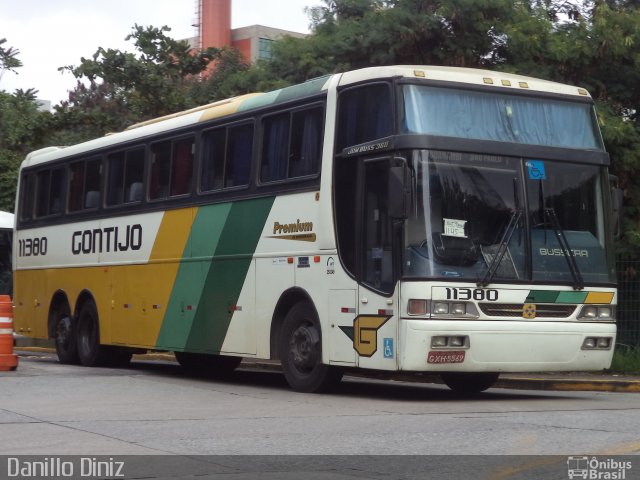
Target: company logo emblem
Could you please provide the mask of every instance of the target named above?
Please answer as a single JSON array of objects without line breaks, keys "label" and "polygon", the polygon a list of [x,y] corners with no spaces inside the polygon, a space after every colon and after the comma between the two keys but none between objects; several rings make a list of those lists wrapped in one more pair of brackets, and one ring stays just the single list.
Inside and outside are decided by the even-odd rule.
[{"label": "company logo emblem", "polygon": [[588,456],[569,456],[567,460],[567,472],[569,479],[579,478],[586,479],[623,479],[627,478],[627,471],[632,469],[632,461],[627,461],[619,460],[612,458],[607,458],[603,460],[594,456],[590,460]]},{"label": "company logo emblem", "polygon": [[311,242],[315,242],[317,237],[313,231],[314,227],[313,222],[308,222],[297,220],[296,222],[287,224],[281,224],[276,221],[273,226],[273,235],[267,238],[272,238]]},{"label": "company logo emblem", "polygon": [[529,304],[524,304],[523,309],[523,318],[530,319],[535,319],[537,313],[536,309],[536,305],[528,303]]},{"label": "company logo emblem", "polygon": [[370,357],[374,355],[378,349],[378,344],[377,331],[392,317],[389,315],[360,315],[354,319],[354,323],[353,327],[340,327],[343,332],[353,341],[353,347],[360,356],[366,357]]}]

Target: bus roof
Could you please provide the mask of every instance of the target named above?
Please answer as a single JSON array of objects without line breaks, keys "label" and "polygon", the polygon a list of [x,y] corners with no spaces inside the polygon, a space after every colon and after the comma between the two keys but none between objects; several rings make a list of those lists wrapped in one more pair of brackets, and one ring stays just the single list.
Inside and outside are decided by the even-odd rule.
[{"label": "bus roof", "polygon": [[340,81],[341,85],[361,82],[371,78],[400,77],[423,79],[446,82],[459,83],[482,86],[493,86],[502,90],[524,90],[573,96],[583,98],[591,98],[586,89],[532,77],[503,72],[469,68],[437,66],[402,65],[400,66],[378,67],[371,67],[344,73]]},{"label": "bus roof", "polygon": [[0,229],[13,229],[14,223],[14,214],[9,213],[0,211]]},{"label": "bus roof", "polygon": [[122,132],[111,134],[70,147],[50,147],[31,152],[22,163],[22,168],[48,162],[60,158],[81,154],[131,141],[140,140],[152,135],[177,129],[194,124],[289,101],[308,97],[326,90],[333,77],[339,77],[339,85],[344,86],[378,78],[389,78],[400,77],[494,87],[503,91],[525,90],[565,95],[590,99],[589,93],[584,89],[572,86],[525,76],[486,70],[456,67],[400,65],[396,66],[371,67],[310,80],[304,83],[266,93],[248,94],[143,122],[133,125]]}]

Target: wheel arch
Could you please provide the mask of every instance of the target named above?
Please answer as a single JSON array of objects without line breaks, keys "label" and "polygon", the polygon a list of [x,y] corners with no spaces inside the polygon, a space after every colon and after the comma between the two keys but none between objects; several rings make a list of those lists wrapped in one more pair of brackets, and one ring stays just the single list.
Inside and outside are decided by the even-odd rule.
[{"label": "wheel arch", "polygon": [[279,352],[278,343],[280,336],[281,328],[285,318],[290,309],[295,305],[301,302],[308,303],[315,311],[319,319],[319,317],[317,309],[311,297],[307,291],[299,287],[295,287],[287,290],[282,293],[276,305],[271,323],[270,340],[270,359],[279,360]]}]

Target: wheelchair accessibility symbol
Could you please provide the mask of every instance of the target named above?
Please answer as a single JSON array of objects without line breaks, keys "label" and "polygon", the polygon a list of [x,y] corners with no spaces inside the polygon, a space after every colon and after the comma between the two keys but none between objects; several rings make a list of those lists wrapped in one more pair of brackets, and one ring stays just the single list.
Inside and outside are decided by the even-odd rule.
[{"label": "wheelchair accessibility symbol", "polygon": [[384,338],[383,341],[384,351],[383,349],[384,354],[384,358],[394,358],[393,338]]},{"label": "wheelchair accessibility symbol", "polygon": [[528,171],[528,175],[530,180],[544,180],[547,178],[546,175],[545,165],[543,161],[535,160],[528,160],[526,164]]}]

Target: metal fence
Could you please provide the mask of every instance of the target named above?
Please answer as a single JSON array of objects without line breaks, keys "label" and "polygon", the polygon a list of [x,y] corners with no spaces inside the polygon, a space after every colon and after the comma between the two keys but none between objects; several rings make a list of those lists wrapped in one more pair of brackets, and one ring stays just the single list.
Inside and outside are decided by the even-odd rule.
[{"label": "metal fence", "polygon": [[617,308],[618,336],[617,343],[632,346],[640,346],[640,251],[631,251],[619,252],[616,257],[616,261],[618,284],[618,304]]}]

